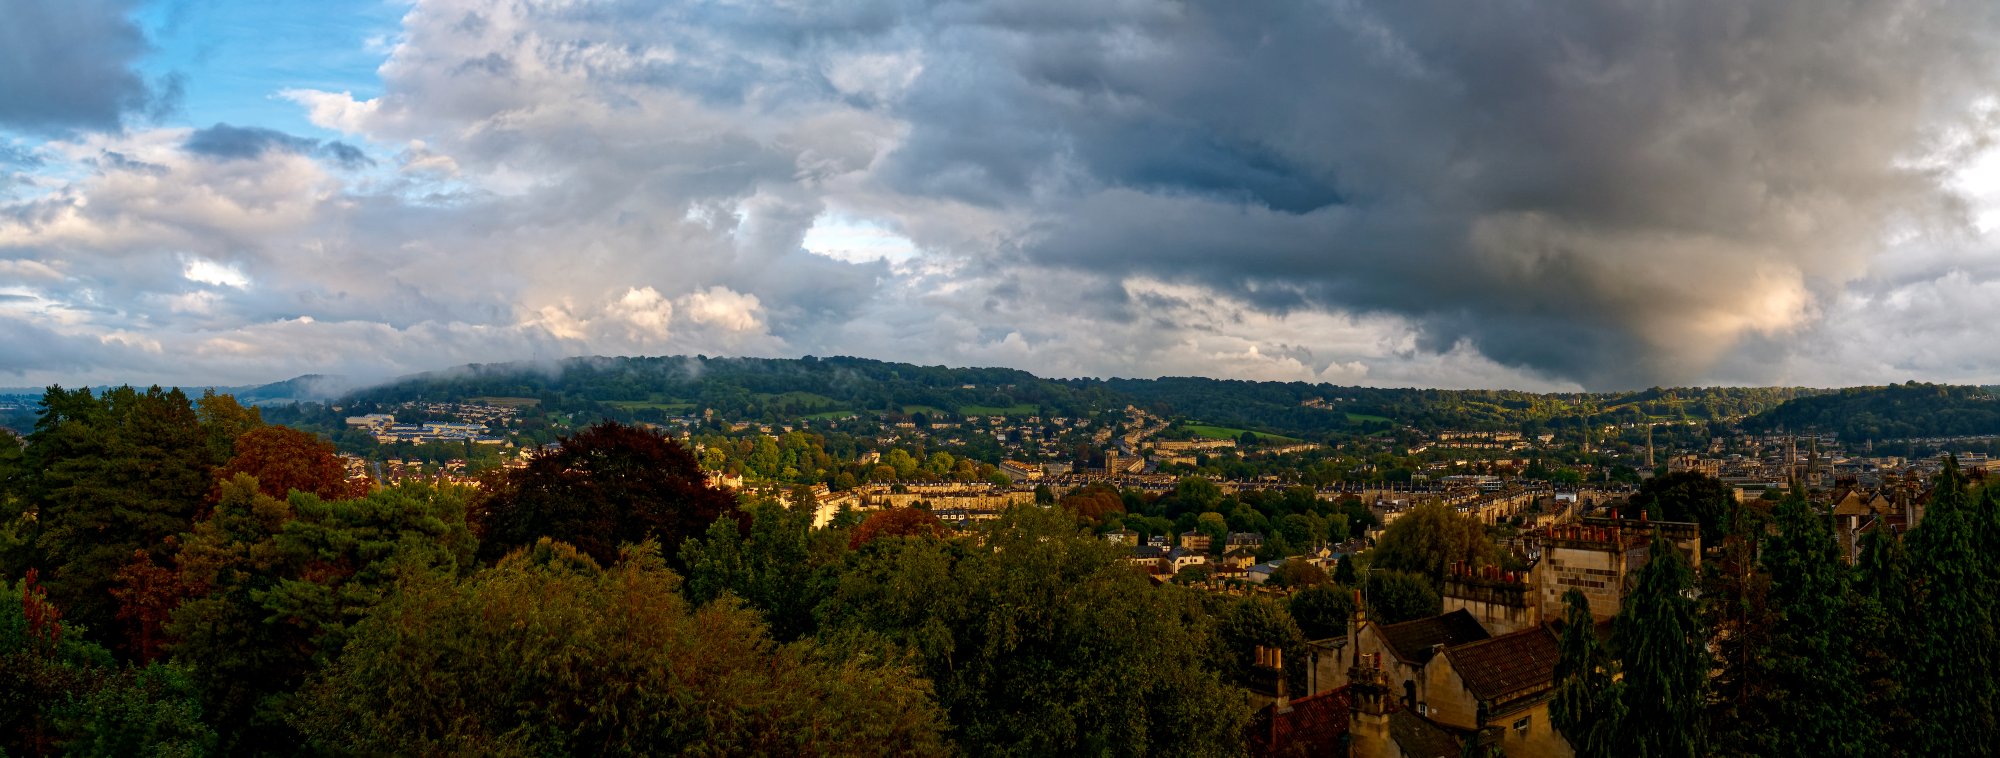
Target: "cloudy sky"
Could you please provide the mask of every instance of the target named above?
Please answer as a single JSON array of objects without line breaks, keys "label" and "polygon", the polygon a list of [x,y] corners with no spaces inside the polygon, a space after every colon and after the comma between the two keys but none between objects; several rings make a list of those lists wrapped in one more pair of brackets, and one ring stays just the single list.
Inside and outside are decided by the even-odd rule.
[{"label": "cloudy sky", "polygon": [[1690,384],[1846,384],[2000,379],[2000,149],[2000,3],[1911,0],[1299,1],[1019,0],[635,0],[0,0],[0,385],[97,382],[254,383],[319,372],[365,380],[464,363],[599,354],[850,355],[933,364],[1014,366],[1050,376],[1206,376],[1400,386],[1601,389]]}]

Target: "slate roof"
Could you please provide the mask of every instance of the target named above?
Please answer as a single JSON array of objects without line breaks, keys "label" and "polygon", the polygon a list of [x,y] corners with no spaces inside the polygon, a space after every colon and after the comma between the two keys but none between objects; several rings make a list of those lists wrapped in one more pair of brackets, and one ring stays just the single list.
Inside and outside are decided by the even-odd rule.
[{"label": "slate roof", "polygon": [[1390,736],[1406,758],[1457,758],[1464,754],[1461,740],[1450,731],[1437,724],[1405,710],[1398,709],[1389,715]]},{"label": "slate roof", "polygon": [[1552,688],[1554,672],[1560,656],[1559,641],[1549,628],[1539,625],[1532,628],[1469,644],[1448,648],[1445,654],[1471,694],[1477,699],[1493,703],[1495,713],[1504,710],[1507,703],[1540,694]]},{"label": "slate roof", "polygon": [[1427,664],[1433,656],[1433,645],[1443,644],[1449,647],[1487,639],[1491,636],[1472,614],[1462,608],[1443,615],[1394,624],[1380,626],[1380,632],[1400,660],[1418,665]]}]

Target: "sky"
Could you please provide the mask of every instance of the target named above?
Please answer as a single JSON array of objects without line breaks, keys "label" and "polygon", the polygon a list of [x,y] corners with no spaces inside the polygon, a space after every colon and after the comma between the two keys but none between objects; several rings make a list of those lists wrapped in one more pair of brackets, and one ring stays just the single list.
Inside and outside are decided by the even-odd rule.
[{"label": "sky", "polygon": [[1247,3],[1146,0],[631,0],[0,0],[0,385],[141,383],[232,386],[326,373],[358,384],[451,365],[594,355],[852,355],[933,365],[1011,366],[1047,376],[1199,376],[1366,385],[1566,391],[1719,384],[1841,386],[1914,380],[1993,384],[2000,375],[2000,149],[2000,3],[1947,0],[1612,0],[1582,4],[1495,0],[1275,0]]}]

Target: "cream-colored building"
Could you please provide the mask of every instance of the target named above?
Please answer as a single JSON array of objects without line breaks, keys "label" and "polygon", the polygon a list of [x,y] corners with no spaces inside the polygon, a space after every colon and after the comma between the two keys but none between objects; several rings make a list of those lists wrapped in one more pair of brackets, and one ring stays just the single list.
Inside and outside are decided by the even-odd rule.
[{"label": "cream-colored building", "polygon": [[[1387,714],[1379,720],[1385,739],[1366,738],[1362,731],[1372,727],[1365,712],[1358,709],[1354,726],[1355,756],[1431,753],[1429,746],[1413,752],[1405,743],[1433,745],[1437,731],[1461,740],[1489,740],[1508,758],[1568,758],[1574,752],[1549,721],[1548,708],[1554,694],[1554,670],[1561,653],[1556,635],[1547,627],[1539,624],[1493,637],[1468,610],[1460,609],[1440,616],[1389,625],[1373,624],[1357,614],[1354,648],[1370,677],[1377,677],[1396,700],[1395,709],[1408,715]],[[1422,724],[1405,723],[1398,730],[1394,721],[1413,717],[1421,718]],[[1354,680],[1358,699],[1369,683]]]}]

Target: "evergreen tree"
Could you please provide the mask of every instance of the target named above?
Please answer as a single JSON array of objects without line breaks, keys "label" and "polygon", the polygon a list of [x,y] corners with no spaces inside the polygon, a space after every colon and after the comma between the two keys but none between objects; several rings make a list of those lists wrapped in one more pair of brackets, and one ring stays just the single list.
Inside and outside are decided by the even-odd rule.
[{"label": "evergreen tree", "polygon": [[1620,719],[1617,754],[1642,758],[1677,758],[1704,755],[1707,749],[1706,729],[1701,719],[1710,667],[1706,633],[1692,595],[1693,583],[1691,569],[1672,542],[1656,532],[1651,544],[1648,560],[1614,625],[1614,638],[1624,673],[1620,699],[1626,715]]},{"label": "evergreen tree", "polygon": [[1561,656],[1555,672],[1556,694],[1550,710],[1551,721],[1581,758],[1611,758],[1618,755],[1613,737],[1619,732],[1623,715],[1618,682],[1613,681],[1612,660],[1597,633],[1587,597],[1578,589],[1572,588],[1564,596],[1565,614],[1561,640]]},{"label": "evergreen tree", "polygon": [[1871,722],[1862,710],[1863,692],[1853,651],[1856,641],[1849,571],[1841,560],[1827,517],[1815,512],[1801,489],[1796,489],[1780,502],[1774,514],[1778,531],[1761,558],[1771,578],[1771,603],[1779,618],[1765,659],[1773,684],[1761,703],[1771,727],[1767,743],[1756,745],[1755,754],[1778,756],[1876,755],[1881,751]]},{"label": "evergreen tree", "polygon": [[1757,558],[1768,536],[1769,515],[1747,506],[1732,507],[1716,556],[1704,562],[1702,609],[1712,635],[1717,667],[1711,683],[1712,691],[1708,719],[1716,748],[1722,753],[1753,754],[1772,731],[1766,707],[1771,678],[1767,653],[1777,620],[1769,602],[1769,575],[1760,569]]},{"label": "evergreen tree", "polygon": [[[179,390],[115,388],[96,398],[88,389],[68,391],[52,386],[42,399],[42,413],[26,451],[33,478],[29,493],[39,510],[35,563],[52,574],[48,584],[50,596],[74,618],[109,638],[115,637],[117,604],[109,590],[136,550],[167,558],[166,539],[189,529],[209,490],[212,470],[224,461],[188,398]],[[218,403],[229,396],[212,396]]]},{"label": "evergreen tree", "polygon": [[1864,536],[1857,575],[1858,600],[1854,620],[1857,642],[1855,652],[1865,695],[1863,707],[1877,724],[1877,733],[1896,755],[1913,743],[1914,721],[1906,700],[1908,693],[1904,683],[1909,665],[1910,633],[1918,609],[1909,556],[1902,539],[1883,526]]},{"label": "evergreen tree", "polygon": [[1910,534],[1908,547],[1920,606],[1911,618],[1910,663],[1905,675],[1910,712],[1917,716],[1912,725],[1911,753],[1921,755],[1994,755],[2000,748],[2000,730],[1995,727],[1996,687],[1993,582],[1988,564],[1995,556],[1980,551],[1984,497],[1974,498],[1954,459],[1948,459],[1935,484],[1921,523]]}]

